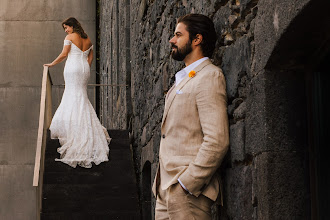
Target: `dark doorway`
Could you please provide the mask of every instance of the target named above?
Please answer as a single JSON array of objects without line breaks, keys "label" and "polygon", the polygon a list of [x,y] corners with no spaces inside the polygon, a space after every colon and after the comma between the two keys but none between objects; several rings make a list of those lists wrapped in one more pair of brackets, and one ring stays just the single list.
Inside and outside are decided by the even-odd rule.
[{"label": "dark doorway", "polygon": [[312,199],[312,205],[313,219],[329,219],[330,215],[330,189],[329,191],[330,177],[329,141],[330,133],[329,131],[330,127],[329,104],[328,104],[330,92],[330,52],[323,60],[317,71],[313,73],[311,84],[311,105],[310,140],[311,147],[310,148],[311,183]]},{"label": "dark doorway", "polygon": [[[327,138],[330,137],[329,107],[328,103],[330,91],[330,14],[325,12],[329,7],[330,1],[310,0],[306,6],[291,22],[287,29],[282,35],[273,51],[266,68],[271,72],[265,76],[269,83],[266,89],[267,101],[270,105],[268,114],[270,119],[270,131],[279,143],[286,142],[296,150],[301,152],[302,167],[299,179],[290,182],[298,186],[303,181],[307,182],[299,187],[295,187],[289,195],[294,197],[287,204],[295,204],[295,207],[301,207],[306,210],[300,219],[329,219],[330,215],[330,173],[328,169],[330,165],[330,159],[328,159],[329,146]],[[282,106],[278,111],[270,111],[277,106]],[[303,209],[298,212],[303,214]],[[283,173],[288,172],[284,168]],[[287,134],[285,137],[280,134]],[[319,7],[320,3],[324,6]],[[298,173],[295,169],[294,174]],[[305,77],[301,76],[305,73]]]}]

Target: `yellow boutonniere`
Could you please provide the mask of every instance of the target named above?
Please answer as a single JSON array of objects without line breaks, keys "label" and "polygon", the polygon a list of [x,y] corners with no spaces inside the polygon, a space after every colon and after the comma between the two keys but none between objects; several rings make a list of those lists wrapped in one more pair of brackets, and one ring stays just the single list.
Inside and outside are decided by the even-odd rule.
[{"label": "yellow boutonniere", "polygon": [[196,72],[193,70],[189,72],[189,77],[191,78],[195,76]]}]

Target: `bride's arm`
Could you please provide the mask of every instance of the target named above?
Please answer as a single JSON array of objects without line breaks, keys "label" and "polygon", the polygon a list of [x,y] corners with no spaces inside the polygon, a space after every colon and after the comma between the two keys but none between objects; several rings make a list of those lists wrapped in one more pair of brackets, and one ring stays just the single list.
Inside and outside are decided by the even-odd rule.
[{"label": "bride's arm", "polygon": [[[48,64],[44,64],[44,66],[52,67],[53,66],[61,62],[67,57],[69,52],[70,52],[71,46],[72,45],[64,45],[62,51],[59,55],[53,62]],[[64,38],[67,40],[68,37]]]},{"label": "bride's arm", "polygon": [[87,58],[89,65],[90,66],[91,66],[93,59],[93,49],[91,49],[89,55],[88,56],[88,60]]}]

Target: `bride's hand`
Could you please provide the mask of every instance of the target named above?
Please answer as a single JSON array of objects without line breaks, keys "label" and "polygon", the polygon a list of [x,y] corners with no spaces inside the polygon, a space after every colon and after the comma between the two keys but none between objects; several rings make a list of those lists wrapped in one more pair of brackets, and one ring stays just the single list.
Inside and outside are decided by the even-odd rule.
[{"label": "bride's hand", "polygon": [[44,64],[43,66],[51,67],[54,66],[50,63],[48,64]]}]

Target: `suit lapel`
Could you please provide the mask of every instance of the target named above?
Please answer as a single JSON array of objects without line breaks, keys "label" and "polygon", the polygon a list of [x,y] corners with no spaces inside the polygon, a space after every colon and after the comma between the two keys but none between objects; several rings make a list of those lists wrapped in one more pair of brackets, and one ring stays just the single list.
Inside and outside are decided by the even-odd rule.
[{"label": "suit lapel", "polygon": [[[193,77],[189,77],[188,74],[177,86],[173,86],[170,90],[170,91],[166,97],[165,102],[165,107],[161,125],[162,126],[166,118],[168,112],[171,106],[173,101],[177,94],[176,90],[177,91],[181,90]],[[195,68],[195,70],[196,74],[206,66],[211,63],[209,59],[207,59]]]},{"label": "suit lapel", "polygon": [[180,90],[191,78],[187,76],[188,77],[186,77],[180,82],[178,86],[173,86],[173,88],[171,92],[167,98],[166,97],[165,104],[165,108],[162,120],[162,125],[163,123],[164,122],[167,115],[169,109],[173,101],[177,94],[176,90],[177,91]]}]

